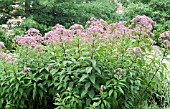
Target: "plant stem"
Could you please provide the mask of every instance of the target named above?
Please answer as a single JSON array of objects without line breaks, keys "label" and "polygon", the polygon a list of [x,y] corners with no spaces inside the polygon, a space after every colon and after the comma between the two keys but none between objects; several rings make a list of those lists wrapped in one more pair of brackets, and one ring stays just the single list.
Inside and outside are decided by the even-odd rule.
[{"label": "plant stem", "polygon": [[8,76],[6,69],[6,65],[4,60],[3,63],[3,67],[6,77]]},{"label": "plant stem", "polygon": [[14,63],[12,63],[12,66],[14,73],[15,78],[18,83],[19,83],[19,80],[18,80],[16,72],[14,67]]},{"label": "plant stem", "polygon": [[54,54],[54,58],[56,62],[56,55],[53,42],[51,44]]},{"label": "plant stem", "polygon": [[28,45],[26,48],[26,61],[25,66],[27,66],[28,62]]},{"label": "plant stem", "polygon": [[153,79],[156,75],[159,70],[164,58],[165,58],[166,53],[167,49],[165,47],[165,50],[161,60],[159,65],[157,69],[151,79],[147,85],[146,89],[143,91],[146,92],[146,91],[148,88],[148,87]]},{"label": "plant stem", "polygon": [[[166,54],[167,48],[165,48],[165,50],[163,54],[162,58],[159,65],[151,79],[147,85],[147,86],[144,91],[139,95],[142,96],[141,94],[145,93],[147,90],[151,82],[154,78],[159,70],[162,63],[164,59]],[[136,106],[139,102],[139,98],[136,104]]]},{"label": "plant stem", "polygon": [[80,42],[78,37],[78,56],[79,54],[78,59],[80,58]]},{"label": "plant stem", "polygon": [[92,47],[91,51],[92,55],[91,53],[91,58],[93,61],[94,57],[94,51],[95,51],[94,47],[95,43],[95,38],[92,42]]}]

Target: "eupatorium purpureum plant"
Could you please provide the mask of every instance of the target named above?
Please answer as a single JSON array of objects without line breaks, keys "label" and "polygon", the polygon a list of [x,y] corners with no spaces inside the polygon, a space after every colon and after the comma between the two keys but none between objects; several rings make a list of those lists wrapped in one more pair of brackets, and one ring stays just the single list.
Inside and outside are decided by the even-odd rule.
[{"label": "eupatorium purpureum plant", "polygon": [[[150,99],[156,102],[154,95],[163,96],[161,88],[167,81],[168,66],[163,62],[169,52],[169,47],[168,42],[162,43],[162,47],[156,46],[155,40],[151,40],[154,36],[152,25],[156,23],[146,16],[137,16],[131,20],[131,24],[127,26],[126,22],[120,22],[112,24],[109,24],[105,21],[101,19],[91,18],[84,27],[78,24],[74,24],[68,29],[59,24],[53,27],[51,31],[47,32],[43,37],[38,29],[31,28],[26,32],[24,36],[16,36],[13,40],[16,50],[12,53],[8,52],[5,48],[2,42],[0,42],[0,93],[0,107],[5,108],[10,108],[37,109],[41,108],[48,109],[52,108],[61,109],[83,109],[87,108],[94,109],[130,109],[135,108],[143,102]],[[164,38],[161,34],[160,39]],[[167,31],[166,35],[170,35]]]}]

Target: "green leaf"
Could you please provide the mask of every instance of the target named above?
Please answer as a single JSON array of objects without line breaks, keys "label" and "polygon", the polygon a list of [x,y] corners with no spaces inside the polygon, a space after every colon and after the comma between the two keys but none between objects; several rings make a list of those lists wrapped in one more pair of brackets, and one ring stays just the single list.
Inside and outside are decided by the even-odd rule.
[{"label": "green leaf", "polygon": [[48,80],[48,78],[49,74],[46,74],[45,77],[46,80]]},{"label": "green leaf", "polygon": [[157,83],[158,83],[159,80],[157,76],[156,76],[152,79]]},{"label": "green leaf", "polygon": [[87,67],[86,69],[86,73],[90,73],[92,71],[92,67]]},{"label": "green leaf", "polygon": [[98,101],[101,99],[98,97],[95,98],[93,98],[93,100]]},{"label": "green leaf", "polygon": [[109,91],[109,96],[111,96],[113,92],[113,89]]},{"label": "green leaf", "polygon": [[117,99],[117,93],[118,92],[114,91],[114,98]]},{"label": "green leaf", "polygon": [[91,99],[93,99],[94,95],[94,90],[92,88],[92,91],[91,89],[89,93],[88,93]]},{"label": "green leaf", "polygon": [[19,88],[19,91],[21,95],[23,95],[23,91],[24,92],[22,88]]},{"label": "green leaf", "polygon": [[169,69],[167,67],[167,64],[166,63],[162,63],[162,64],[165,69]]},{"label": "green leaf", "polygon": [[38,86],[43,90],[46,92],[47,92],[46,88],[44,88],[42,83],[39,83]]},{"label": "green leaf", "polygon": [[88,91],[86,90],[84,90],[81,94],[81,98],[82,98],[86,95]]},{"label": "green leaf", "polygon": [[118,86],[119,90],[123,95],[124,93],[124,92],[120,86]]},{"label": "green leaf", "polygon": [[46,68],[42,68],[38,71],[41,72]]},{"label": "green leaf", "polygon": [[89,76],[90,79],[93,84],[95,84],[95,74],[93,74]]},{"label": "green leaf", "polygon": [[94,67],[96,67],[96,61],[95,60],[91,60],[93,68]]},{"label": "green leaf", "polygon": [[94,67],[95,70],[100,74],[101,74],[101,72],[99,68],[98,67]]},{"label": "green leaf", "polygon": [[110,85],[111,81],[112,80],[110,80],[106,82],[106,86],[108,87]]},{"label": "green leaf", "polygon": [[83,74],[79,81],[80,82],[85,80],[88,76],[89,75]]},{"label": "green leaf", "polygon": [[89,86],[90,88],[91,83],[89,82],[87,82],[85,86],[85,90],[88,90]]},{"label": "green leaf", "polygon": [[17,83],[16,85],[16,89],[18,92],[19,84],[20,83]]},{"label": "green leaf", "polygon": [[43,91],[42,90],[38,90],[38,91],[40,95],[41,100],[43,97]]},{"label": "green leaf", "polygon": [[34,83],[33,95],[33,99],[35,99],[36,93],[37,89],[36,91],[36,83]]},{"label": "green leaf", "polygon": [[101,105],[101,109],[105,109],[103,102]]}]

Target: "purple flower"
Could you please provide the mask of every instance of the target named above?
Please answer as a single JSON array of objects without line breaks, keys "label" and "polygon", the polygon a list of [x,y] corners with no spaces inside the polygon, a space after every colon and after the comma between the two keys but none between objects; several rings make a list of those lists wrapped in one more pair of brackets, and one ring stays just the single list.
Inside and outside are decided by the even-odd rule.
[{"label": "purple flower", "polygon": [[51,65],[47,68],[50,70],[54,69],[56,67],[52,65]]},{"label": "purple flower", "polygon": [[170,47],[170,41],[168,40],[164,40],[164,43],[169,50]]},{"label": "purple flower", "polygon": [[9,55],[7,53],[1,52],[0,53],[0,58],[5,58]]},{"label": "purple flower", "polygon": [[83,30],[84,29],[82,25],[78,24],[75,24],[71,26],[70,29],[77,30]]},{"label": "purple flower", "polygon": [[24,68],[22,72],[25,74],[29,72],[31,69],[32,68],[27,67],[25,68]]},{"label": "purple flower", "polygon": [[140,47],[134,47],[133,50],[137,53],[142,54],[142,51]]},{"label": "purple flower", "polygon": [[152,40],[154,39],[149,38],[148,40],[150,41],[152,45],[156,44],[156,41]]},{"label": "purple flower", "polygon": [[26,33],[28,35],[35,35],[40,34],[40,31],[39,30],[34,28],[30,28]]},{"label": "purple flower", "polygon": [[41,52],[39,51],[44,49],[44,46],[36,45],[33,50],[36,51]]},{"label": "purple flower", "polygon": [[63,25],[57,24],[51,29],[53,30],[57,30],[55,29],[61,28],[65,29],[65,27]]},{"label": "purple flower", "polygon": [[170,38],[170,31],[167,31],[163,32],[161,35],[160,33],[159,39],[163,39],[167,37],[169,40]]},{"label": "purple flower", "polygon": [[6,57],[5,61],[8,62],[14,63],[16,61],[16,57],[14,56],[10,56]]},{"label": "purple flower", "polygon": [[5,48],[5,47],[3,42],[0,42],[0,49]]},{"label": "purple flower", "polygon": [[16,61],[16,57],[14,56],[9,55],[8,51],[7,53],[1,52],[0,53],[0,59],[2,59],[6,62],[10,62],[14,63]]}]

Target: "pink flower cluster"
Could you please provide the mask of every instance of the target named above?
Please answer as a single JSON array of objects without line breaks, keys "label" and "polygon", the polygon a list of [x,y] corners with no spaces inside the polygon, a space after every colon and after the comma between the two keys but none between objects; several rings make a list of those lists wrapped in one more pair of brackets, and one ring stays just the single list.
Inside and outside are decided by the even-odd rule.
[{"label": "pink flower cluster", "polygon": [[140,47],[134,47],[133,50],[137,53],[142,54],[142,51]]},{"label": "pink flower cluster", "polygon": [[0,51],[2,48],[6,48],[5,47],[3,42],[0,42]]},{"label": "pink flower cluster", "polygon": [[159,39],[163,40],[164,43],[166,47],[170,49],[170,31],[167,31],[163,32],[161,35],[160,33]]},{"label": "pink flower cluster", "polygon": [[16,36],[13,40],[13,41],[18,43],[19,44],[24,46],[25,45],[35,46],[37,43],[34,37],[27,36],[21,37],[23,36]]},{"label": "pink flower cluster", "polygon": [[0,53],[0,59],[4,60],[5,62],[9,62],[14,63],[16,61],[16,57],[15,56],[11,56],[9,53],[9,51],[5,52],[7,53],[1,52]]},{"label": "pink flower cluster", "polygon": [[[136,16],[135,18],[131,20],[132,24],[128,26],[124,26],[128,23],[124,22],[121,22],[117,23],[109,24],[105,21],[102,19],[91,18],[90,20],[86,22],[86,24],[85,28],[81,25],[80,24],[76,24],[72,25],[69,29],[67,29],[63,26],[59,24],[55,25],[52,29],[52,30],[46,33],[45,34],[43,38],[39,31],[39,30],[32,28],[27,31],[25,36],[16,36],[14,39],[14,41],[21,45],[30,45],[34,47],[41,44],[42,43],[52,43],[50,44],[59,43],[68,43],[73,41],[76,39],[77,41],[77,36],[80,36],[81,41],[84,42],[91,43],[92,40],[93,42],[96,38],[97,37],[100,39],[104,40],[104,42],[109,42],[110,40],[114,40],[115,38],[122,37],[134,38],[139,37],[139,36],[140,35],[135,33],[139,33],[143,35],[154,34],[153,32],[152,34],[152,24],[155,24],[155,22],[153,22],[151,18],[149,18],[146,16]],[[153,40],[149,39],[147,40],[150,40],[152,44],[156,44],[155,43]]]},{"label": "pink flower cluster", "polygon": [[24,73],[22,74],[25,74],[29,72],[30,70],[31,72],[31,68],[27,67],[25,68],[24,68],[22,72]]},{"label": "pink flower cluster", "polygon": [[137,16],[131,20],[131,24],[132,23],[130,27],[133,27],[133,25],[136,25],[134,29],[135,30],[139,32],[141,33],[139,34],[148,35],[153,35],[151,36],[155,35],[150,31],[153,29],[152,25],[157,23],[155,22],[150,18],[144,15],[145,16],[138,16],[140,15]]},{"label": "pink flower cluster", "polygon": [[40,33],[39,30],[38,30],[34,28],[30,28],[26,33],[27,34],[22,37],[23,36],[15,36],[15,39],[14,37],[13,42],[17,43],[24,46],[33,46],[34,47],[38,44],[42,43],[44,40],[44,39]]},{"label": "pink flower cluster", "polygon": [[70,42],[72,40],[74,33],[74,31],[67,29],[65,29],[65,27],[59,24],[56,25],[56,26],[52,28],[52,30],[45,34],[44,37],[44,42],[54,43],[59,42],[65,42],[63,41]]},{"label": "pink flower cluster", "polygon": [[26,33],[27,35],[32,36],[36,35],[40,35],[40,31],[34,28],[30,28]]},{"label": "pink flower cluster", "polygon": [[139,55],[140,54],[142,54],[142,51],[140,47],[133,47],[135,48],[131,48],[127,49],[131,52],[134,52]]},{"label": "pink flower cluster", "polygon": [[170,41],[170,31],[166,31],[161,34],[160,35],[159,39],[163,39],[168,38]]},{"label": "pink flower cluster", "polygon": [[144,15],[145,16],[138,16],[140,15],[137,16],[131,20],[132,23],[136,23],[139,27],[139,25],[146,27],[146,29],[152,30],[152,24],[156,24],[156,22],[155,22],[150,18]]}]

